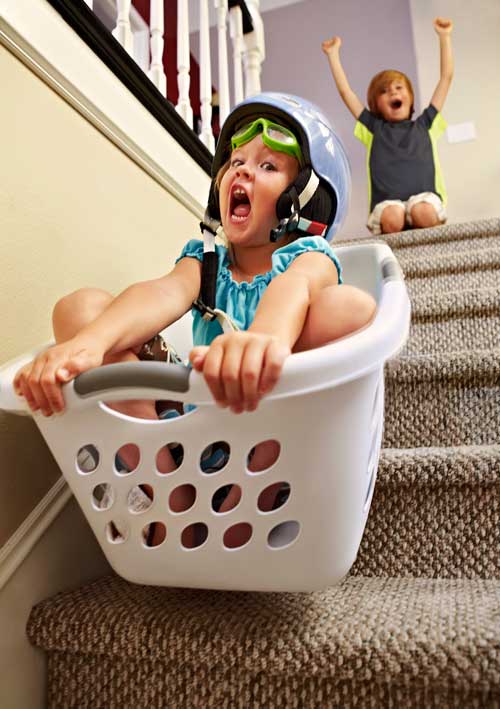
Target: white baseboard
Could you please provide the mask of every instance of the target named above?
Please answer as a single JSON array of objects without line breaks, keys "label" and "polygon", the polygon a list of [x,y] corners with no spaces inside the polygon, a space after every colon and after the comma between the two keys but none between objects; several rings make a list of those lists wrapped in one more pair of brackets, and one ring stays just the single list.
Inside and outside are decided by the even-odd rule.
[{"label": "white baseboard", "polygon": [[198,218],[203,216],[211,179],[192,158],[139,102],[45,0],[0,0],[0,42],[85,118]]},{"label": "white baseboard", "polygon": [[0,590],[4,586],[20,565],[49,526],[71,497],[71,492],[64,479],[60,477],[20,526],[0,550]]}]

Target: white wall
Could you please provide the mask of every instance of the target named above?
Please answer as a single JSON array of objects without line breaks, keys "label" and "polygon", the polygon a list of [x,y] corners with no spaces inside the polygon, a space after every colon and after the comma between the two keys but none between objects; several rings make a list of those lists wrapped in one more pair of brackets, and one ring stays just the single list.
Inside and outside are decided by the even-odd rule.
[{"label": "white wall", "polygon": [[344,143],[351,163],[353,186],[350,212],[342,230],[342,237],[368,236],[365,224],[368,208],[365,147],[353,137],[354,120],[337,93],[327,60],[321,49],[321,41],[336,34],[343,38],[341,54],[344,67],[352,87],[363,102],[371,76],[383,69],[396,68],[406,73],[416,84],[416,68],[408,0],[326,0],[305,0],[297,4],[265,13],[266,58],[262,72],[262,90],[281,90],[302,96],[318,104],[330,119]]},{"label": "white wall", "polygon": [[440,142],[440,157],[449,199],[449,222],[460,222],[481,218],[498,216],[500,212],[498,193],[500,182],[500,144],[498,139],[500,122],[500,2],[496,0],[477,0],[473,3],[467,0],[410,0],[417,57],[417,69],[421,95],[429,101],[439,74],[438,40],[432,27],[432,19],[439,15],[452,17],[454,24],[452,38],[455,61],[455,73],[452,86],[442,114],[450,125],[473,121],[478,139],[469,142],[450,144],[445,135]]}]

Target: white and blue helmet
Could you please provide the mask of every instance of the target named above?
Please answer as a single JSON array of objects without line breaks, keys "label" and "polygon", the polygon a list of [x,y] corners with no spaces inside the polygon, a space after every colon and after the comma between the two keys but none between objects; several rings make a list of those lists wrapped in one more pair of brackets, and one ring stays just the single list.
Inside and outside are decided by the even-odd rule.
[{"label": "white and blue helmet", "polygon": [[270,119],[292,131],[300,144],[304,162],[296,179],[278,199],[276,211],[281,226],[275,232],[275,239],[284,233],[297,229],[304,234],[308,233],[305,225],[310,221],[323,223],[324,228],[322,233],[329,242],[339,230],[347,214],[350,199],[351,181],[350,165],[342,143],[326,117],[314,104],[297,96],[275,92],[265,92],[246,99],[234,108],[224,123],[218,141],[212,167],[212,183],[207,213],[207,217],[216,221],[220,221],[220,215],[214,177],[230,157],[232,136],[245,124],[258,117]]}]

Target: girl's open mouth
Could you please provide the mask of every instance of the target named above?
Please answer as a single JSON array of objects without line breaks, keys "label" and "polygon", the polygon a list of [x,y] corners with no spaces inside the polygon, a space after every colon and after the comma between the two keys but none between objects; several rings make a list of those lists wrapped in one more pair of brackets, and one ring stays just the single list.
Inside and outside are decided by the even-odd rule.
[{"label": "girl's open mouth", "polygon": [[236,185],[232,187],[230,203],[230,212],[231,218],[235,221],[244,221],[248,216],[251,210],[251,206],[249,198],[244,188],[239,185]]}]

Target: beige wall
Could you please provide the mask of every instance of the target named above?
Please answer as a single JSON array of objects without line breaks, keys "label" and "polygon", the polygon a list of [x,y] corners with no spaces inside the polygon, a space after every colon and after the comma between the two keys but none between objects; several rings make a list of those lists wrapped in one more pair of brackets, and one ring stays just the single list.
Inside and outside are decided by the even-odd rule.
[{"label": "beige wall", "polygon": [[498,195],[500,180],[500,150],[498,140],[500,120],[500,3],[496,0],[478,0],[473,3],[468,0],[409,0],[414,32],[420,95],[424,106],[429,101],[439,77],[439,44],[431,22],[435,16],[449,16],[454,20],[453,43],[455,62],[455,76],[443,112],[449,125],[472,121],[476,126],[477,140],[450,145],[444,135],[439,142],[439,152],[449,199],[448,211],[451,222],[460,222],[500,215],[500,201]]},{"label": "beige wall", "polygon": [[[131,282],[157,275],[170,268],[183,243],[197,233],[197,219],[5,49],[0,44],[0,84],[2,88],[0,118],[0,311],[2,315],[2,336],[0,340],[0,363],[44,342],[51,336],[50,313],[60,295],[82,286],[99,286],[117,293]],[[58,477],[59,472],[31,420],[0,413],[0,546],[5,542]]]},{"label": "beige wall", "polygon": [[89,527],[74,499],[72,499],[40,540],[22,565],[9,580],[7,584],[0,592],[0,707],[4,709],[44,709],[46,705],[45,697],[46,675],[46,657],[42,651],[30,645],[25,630],[29,614],[33,605],[63,590],[77,587],[88,581],[111,572]]}]

